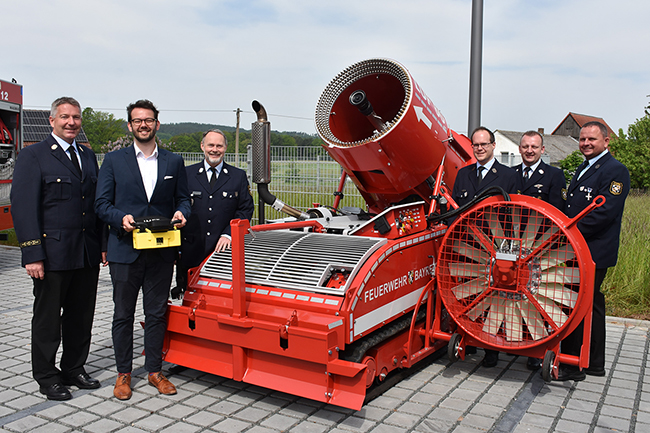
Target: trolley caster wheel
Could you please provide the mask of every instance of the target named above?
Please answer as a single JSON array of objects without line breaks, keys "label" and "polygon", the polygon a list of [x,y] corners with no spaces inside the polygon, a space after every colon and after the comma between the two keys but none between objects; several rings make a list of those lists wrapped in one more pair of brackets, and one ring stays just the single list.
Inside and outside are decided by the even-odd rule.
[{"label": "trolley caster wheel", "polygon": [[553,371],[555,370],[554,363],[556,354],[552,351],[546,351],[542,364],[541,372],[543,380],[548,383],[551,382],[554,377]]},{"label": "trolley caster wheel", "polygon": [[448,358],[451,363],[456,362],[460,357],[460,343],[462,339],[461,335],[455,332],[451,337],[448,344],[447,348],[448,354]]}]

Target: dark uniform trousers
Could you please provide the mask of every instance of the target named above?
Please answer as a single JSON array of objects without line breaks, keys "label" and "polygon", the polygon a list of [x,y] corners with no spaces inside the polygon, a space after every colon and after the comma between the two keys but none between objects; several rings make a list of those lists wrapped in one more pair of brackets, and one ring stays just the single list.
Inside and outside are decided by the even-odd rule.
[{"label": "dark uniform trousers", "polygon": [[[592,199],[601,194],[607,199],[602,206],[593,210],[578,222],[578,227],[587,242],[593,260],[596,266],[594,282],[592,328],[590,343],[590,351],[589,370],[603,370],[605,363],[605,342],[606,336],[605,313],[605,298],[600,289],[609,267],[616,266],[623,210],[625,201],[629,191],[630,183],[629,173],[626,167],[615,159],[611,154],[606,153],[578,179],[580,167],[576,172],[567,190],[566,215],[572,218],[589,205]],[[583,323],[560,343],[562,352],[572,355],[579,355],[582,343]]]},{"label": "dark uniform trousers", "polygon": [[[73,376],[86,372],[83,367],[89,353],[99,271],[99,265],[74,270],[58,271],[46,271],[44,280],[34,279],[34,300],[32,324],[32,362],[33,376],[40,386],[47,387],[60,382],[60,372],[55,366],[55,357],[63,336],[63,350],[60,366],[64,375]],[[50,307],[58,304],[62,305],[63,313]]]}]

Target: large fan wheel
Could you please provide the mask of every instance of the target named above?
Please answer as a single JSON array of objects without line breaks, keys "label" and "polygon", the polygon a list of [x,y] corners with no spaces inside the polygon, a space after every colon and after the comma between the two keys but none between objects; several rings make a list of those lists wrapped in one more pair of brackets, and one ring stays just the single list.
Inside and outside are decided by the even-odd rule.
[{"label": "large fan wheel", "polygon": [[561,339],[576,327],[592,306],[582,307],[581,298],[593,295],[593,278],[594,266],[585,242],[574,224],[558,210],[539,200],[529,197],[512,195],[510,203],[493,197],[481,202],[460,216],[450,227],[441,244],[436,274],[441,298],[451,317],[468,334],[488,347],[498,350],[539,348],[541,358],[545,350],[540,346],[559,334]]}]

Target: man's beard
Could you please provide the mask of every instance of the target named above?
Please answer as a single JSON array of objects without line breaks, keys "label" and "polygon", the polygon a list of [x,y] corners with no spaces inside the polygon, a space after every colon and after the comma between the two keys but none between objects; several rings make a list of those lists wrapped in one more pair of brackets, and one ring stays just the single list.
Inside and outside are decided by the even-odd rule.
[{"label": "man's beard", "polygon": [[208,162],[211,166],[215,166],[219,164],[223,159],[223,155],[219,156],[220,157],[212,156],[208,154],[207,156],[206,154],[206,158]]},{"label": "man's beard", "polygon": [[153,129],[148,130],[150,131],[146,131],[134,130],[133,133],[134,137],[138,142],[145,143],[151,142],[155,137],[155,132],[157,132]]}]

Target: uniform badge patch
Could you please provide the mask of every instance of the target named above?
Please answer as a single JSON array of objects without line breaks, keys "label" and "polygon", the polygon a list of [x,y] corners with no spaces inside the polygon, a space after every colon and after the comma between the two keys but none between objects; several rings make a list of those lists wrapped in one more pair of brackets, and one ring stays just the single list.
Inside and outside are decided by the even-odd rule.
[{"label": "uniform badge patch", "polygon": [[622,193],[623,189],[623,184],[620,182],[612,181],[612,182],[609,189],[611,194],[612,193],[614,195],[619,195]]},{"label": "uniform badge patch", "polygon": [[566,188],[563,188],[561,191],[561,195],[564,201],[565,200],[566,202],[567,198],[567,192]]}]

